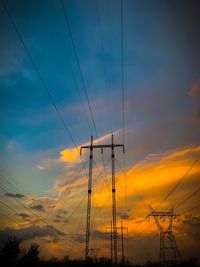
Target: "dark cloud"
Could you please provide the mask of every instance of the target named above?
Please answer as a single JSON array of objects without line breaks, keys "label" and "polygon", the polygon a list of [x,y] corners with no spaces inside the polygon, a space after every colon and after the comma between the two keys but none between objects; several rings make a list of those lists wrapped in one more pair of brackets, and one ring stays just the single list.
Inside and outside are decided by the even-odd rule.
[{"label": "dark cloud", "polygon": [[6,194],[5,192],[5,196],[13,198],[21,198],[25,197],[25,195],[19,194],[15,194],[7,192]]},{"label": "dark cloud", "polygon": [[33,206],[30,208],[38,211],[44,211],[44,206],[42,204],[38,204]]},{"label": "dark cloud", "polygon": [[200,121],[200,82],[197,82],[192,88],[189,93],[189,97],[190,96],[192,97],[195,104],[195,116],[198,121]]},{"label": "dark cloud", "polygon": [[30,217],[31,218],[28,214],[24,213],[16,213],[15,215],[22,218],[22,219],[26,221],[30,221]]},{"label": "dark cloud", "polygon": [[53,238],[53,242],[58,242],[61,237],[65,236],[65,233],[60,231],[56,229],[52,226],[42,227],[44,228],[37,226],[29,226],[31,227],[17,229],[9,228],[5,228],[0,230],[0,247],[3,246],[7,239],[11,237],[15,236],[23,241],[32,240],[30,239],[36,238],[40,238],[48,236],[50,236]]},{"label": "dark cloud", "polygon": [[55,223],[59,223],[63,222],[68,223],[69,222],[66,218],[66,217],[58,214],[57,216],[56,214],[54,221]]},{"label": "dark cloud", "polygon": [[128,220],[133,219],[129,214],[125,213],[119,213],[118,216],[123,220]]},{"label": "dark cloud", "polygon": [[76,235],[73,239],[74,242],[85,243],[85,236],[80,235]]},{"label": "dark cloud", "polygon": [[97,230],[93,232],[93,236],[98,239],[102,239],[106,240],[110,239],[110,232],[102,232]]},{"label": "dark cloud", "polygon": [[196,240],[199,244],[200,242],[200,216],[187,215],[181,220],[182,222],[183,223],[178,226],[179,227],[175,226],[173,227],[176,229],[178,236],[179,239],[181,240],[186,236],[191,239],[194,240]]},{"label": "dark cloud", "polygon": [[194,239],[200,240],[200,217],[194,216],[190,216],[186,217],[186,218],[182,220],[183,225],[183,229],[188,231],[187,232],[191,235],[191,237]]}]

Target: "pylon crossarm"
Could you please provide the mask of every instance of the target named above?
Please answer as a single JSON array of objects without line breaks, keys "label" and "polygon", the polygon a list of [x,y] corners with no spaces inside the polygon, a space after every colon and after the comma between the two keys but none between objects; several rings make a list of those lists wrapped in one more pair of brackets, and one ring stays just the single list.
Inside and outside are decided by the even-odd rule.
[{"label": "pylon crossarm", "polygon": [[[153,217],[158,228],[160,232],[160,252],[159,257],[161,262],[168,264],[166,263],[181,261],[182,259],[180,252],[178,249],[173,233],[173,221],[180,215],[174,214],[174,210],[173,205],[170,210],[166,211],[155,211],[150,205],[151,213],[145,218],[150,219],[148,218]],[[167,227],[164,228],[164,226],[162,222],[161,218],[167,218],[163,221],[167,221]],[[166,222],[165,225],[166,227]]]},{"label": "pylon crossarm", "polygon": [[[107,145],[93,145],[93,148],[103,148],[118,147],[124,147],[124,145],[120,144],[112,144],[114,145],[110,144],[105,144]],[[81,149],[85,148],[86,149],[90,149],[90,145],[86,145],[88,146],[82,146]]]},{"label": "pylon crossarm", "polygon": [[145,218],[148,220],[150,220],[150,217],[154,217],[153,218],[156,224],[159,231],[159,232],[163,232],[164,230],[159,221],[158,216],[154,215],[151,213]]},{"label": "pylon crossarm", "polygon": [[[114,263],[117,264],[117,218],[116,205],[116,201],[115,174],[115,153],[114,151],[116,147],[122,147],[124,153],[124,145],[122,144],[114,144],[113,135],[111,137],[111,144],[101,145],[93,145],[93,138],[91,135],[91,143],[90,145],[82,146],[80,149],[80,154],[82,153],[82,149],[89,149],[90,151],[89,164],[89,169],[88,190],[88,197],[86,225],[86,242],[85,253],[85,257],[86,261],[89,257],[90,241],[90,225],[91,209],[91,205],[92,183],[92,179],[93,159],[93,150],[97,148],[101,149],[101,153],[103,153],[103,149],[106,148],[111,148],[111,159],[112,181],[112,192],[111,190],[112,196],[112,238],[111,236],[113,243],[113,251]],[[112,247],[112,243],[111,241],[111,245]],[[112,254],[112,250],[111,248],[111,252]]]}]

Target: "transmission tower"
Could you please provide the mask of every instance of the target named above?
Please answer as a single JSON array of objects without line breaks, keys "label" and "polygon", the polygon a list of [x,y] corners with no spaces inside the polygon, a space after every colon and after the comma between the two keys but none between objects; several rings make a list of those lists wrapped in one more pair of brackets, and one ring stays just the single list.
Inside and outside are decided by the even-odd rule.
[{"label": "transmission tower", "polygon": [[116,211],[116,198],[115,177],[115,148],[118,147],[123,147],[123,151],[124,149],[124,145],[120,144],[114,144],[114,139],[112,134],[111,139],[111,144],[101,145],[93,145],[93,138],[91,135],[91,144],[88,146],[82,146],[81,149],[80,154],[82,153],[82,149],[90,149],[89,171],[88,188],[88,196],[87,211],[86,232],[86,239],[85,256],[85,260],[89,260],[89,253],[90,233],[90,227],[91,207],[91,203],[92,183],[92,173],[93,153],[93,149],[100,148],[103,154],[103,149],[106,148],[111,148],[111,160],[112,180],[112,218],[113,224],[112,229],[113,229],[112,233],[113,239],[114,259],[114,263],[117,264],[117,232]]},{"label": "transmission tower", "polygon": [[[125,261],[124,248],[124,231],[125,229],[127,233],[128,232],[128,228],[127,227],[123,227],[123,223],[121,220],[121,225],[120,227],[116,227],[116,229],[121,231],[121,253],[122,259],[122,263],[123,265]],[[108,230],[110,230],[111,246],[111,262],[113,262],[113,233],[112,220],[111,222],[111,227],[107,227]]]},{"label": "transmission tower", "polygon": [[163,211],[159,212],[154,210],[150,205],[151,212],[147,217],[147,219],[151,217],[153,217],[158,229],[160,233],[160,248],[159,259],[164,265],[165,266],[169,263],[182,261],[182,257],[180,252],[177,246],[174,235],[173,234],[173,222],[179,215],[174,214],[174,207],[173,207],[168,211]]},{"label": "transmission tower", "polygon": [[91,141],[90,146],[85,147],[81,147],[80,155],[82,152],[82,148],[89,148],[90,150],[89,167],[89,171],[88,188],[88,198],[87,207],[86,224],[86,239],[85,256],[85,260],[88,260],[89,258],[89,250],[90,232],[90,226],[91,208],[91,202],[92,184],[92,174],[93,156],[93,136],[91,136]]},{"label": "transmission tower", "polygon": [[99,251],[101,249],[97,248],[90,248],[89,250],[91,257],[92,260],[97,260]]}]

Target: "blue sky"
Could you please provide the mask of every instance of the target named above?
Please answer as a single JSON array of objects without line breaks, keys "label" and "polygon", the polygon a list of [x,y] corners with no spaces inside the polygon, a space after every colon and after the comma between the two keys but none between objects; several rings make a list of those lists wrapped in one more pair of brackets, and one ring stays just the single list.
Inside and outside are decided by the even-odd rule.
[{"label": "blue sky", "polygon": [[[198,1],[139,1],[125,0],[123,4],[124,46],[125,115],[125,129],[127,161],[128,169],[152,154],[160,154],[175,150],[199,145],[200,130],[199,125],[199,78],[200,63],[199,56],[200,38],[199,5]],[[66,167],[63,162],[53,165],[48,171],[42,171],[36,167],[59,159],[60,152],[67,148],[72,148],[73,144],[59,120],[37,75],[6,14],[2,4],[0,4],[0,105],[1,123],[0,146],[1,170],[19,184],[23,185],[24,193],[39,196],[46,194],[52,197],[55,193],[52,189],[57,181],[66,171]],[[89,141],[91,132],[88,123],[95,137],[95,133],[89,111],[62,6],[61,1],[15,1],[7,0],[6,4],[27,47],[76,142],[79,145]],[[99,136],[111,133],[111,128],[108,108],[107,89],[108,92],[113,130],[120,132],[122,127],[121,84],[121,42],[120,1],[79,1],[65,1],[76,48]],[[122,134],[117,134],[116,138],[118,142],[122,142]]]}]

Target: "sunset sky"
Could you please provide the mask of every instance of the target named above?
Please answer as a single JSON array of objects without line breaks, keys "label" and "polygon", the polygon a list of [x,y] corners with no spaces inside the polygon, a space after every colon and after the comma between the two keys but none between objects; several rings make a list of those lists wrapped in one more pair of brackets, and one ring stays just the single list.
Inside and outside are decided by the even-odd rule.
[{"label": "sunset sky", "polygon": [[[1,1],[0,6],[0,106],[1,123],[0,140],[0,248],[9,236],[15,235],[23,240],[22,245],[25,249],[32,241],[40,243],[41,257],[48,258],[69,256],[73,258],[84,258],[88,171],[89,152],[83,149],[82,154],[87,172],[85,171],[78,151],[82,145],[90,144],[90,135],[94,135],[94,143],[109,144],[113,133],[115,143],[123,144],[121,5],[119,0],[74,0],[65,0],[64,2],[85,86],[84,88],[61,0],[36,1],[32,0],[4,0],[8,11],[17,28],[15,29]],[[117,224],[121,226],[121,219],[128,230],[125,234],[125,255],[130,261],[139,262],[158,259],[159,249],[159,238],[158,231],[152,219],[147,223],[146,218],[150,211],[148,205],[161,211],[169,210],[174,204],[176,214],[181,214],[174,222],[174,233],[181,252],[185,259],[199,256],[200,236],[200,164],[200,93],[200,18],[200,2],[196,0],[181,1],[123,0],[123,34],[125,145],[126,177],[124,173],[123,152],[121,148],[116,148],[116,168]],[[110,256],[111,182],[110,149],[104,149],[106,177],[100,149],[94,152],[91,231],[91,248],[99,248],[99,256]],[[67,126],[66,131],[41,81],[43,81]],[[33,65],[15,30],[17,29],[37,69]],[[166,201],[163,200],[181,179],[180,183]],[[121,255],[119,234],[119,260]],[[91,107],[93,119],[90,112]]]}]

